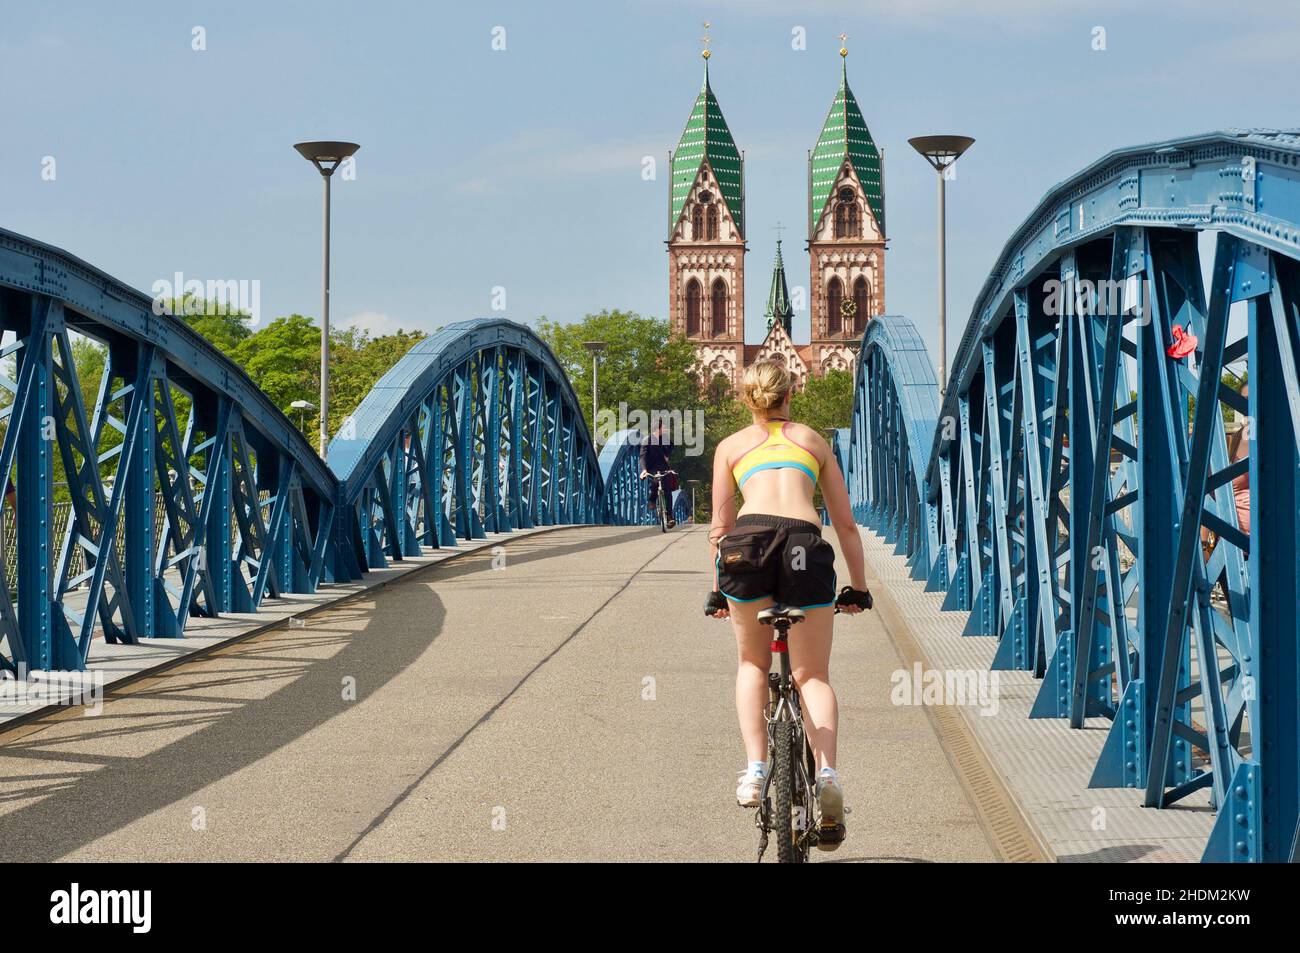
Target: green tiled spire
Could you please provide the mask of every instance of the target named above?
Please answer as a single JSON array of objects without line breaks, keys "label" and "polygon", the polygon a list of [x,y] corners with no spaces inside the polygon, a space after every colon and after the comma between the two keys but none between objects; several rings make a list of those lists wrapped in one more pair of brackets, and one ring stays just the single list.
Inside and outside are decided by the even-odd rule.
[{"label": "green tiled spire", "polygon": [[850,161],[863,188],[882,235],[886,234],[881,155],[872,138],[857,102],[847,83],[846,51],[841,48],[842,64],[841,83],[811,158],[810,206],[812,225],[814,229],[825,207],[846,157]]},{"label": "green tiled spire", "polygon": [[743,213],[743,182],[742,159],[709,83],[708,61],[706,56],[704,82],[672,159],[671,205],[669,228],[673,228],[681,215],[702,162],[707,160],[719,185],[723,198],[740,234],[744,236]]},{"label": "green tiled spire", "polygon": [[792,326],[793,312],[781,252],[781,242],[778,238],[771,287],[765,313],[767,320],[766,327],[770,331],[775,321],[780,320],[787,334],[792,336]]}]

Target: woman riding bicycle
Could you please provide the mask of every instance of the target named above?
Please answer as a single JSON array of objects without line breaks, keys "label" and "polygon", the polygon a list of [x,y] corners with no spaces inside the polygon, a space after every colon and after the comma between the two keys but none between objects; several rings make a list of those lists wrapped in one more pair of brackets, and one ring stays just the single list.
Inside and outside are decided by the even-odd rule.
[{"label": "woman riding bicycle", "polygon": [[[816,784],[822,849],[834,849],[843,837],[843,796],[836,772],[837,699],[827,677],[835,606],[852,614],[862,610],[866,587],[862,543],[852,516],[846,483],[828,444],[815,430],[788,419],[792,380],[783,365],[761,360],[745,370],[740,397],[752,413],[754,423],[725,438],[716,448],[713,472],[713,520],[709,538],[716,583],[708,604],[715,618],[730,617],[737,640],[736,708],[748,762],[735,795],[743,807],[757,806],[768,768],[764,711],[768,698],[768,675],[771,665],[770,632],[756,619],[761,610],[776,603],[803,608],[807,617],[787,649],[803,706],[805,727],[819,769]],[[813,495],[818,482],[848,568],[851,585],[837,596],[833,548],[823,538]],[[719,559],[719,541],[727,536],[728,566]],[[737,514],[735,495],[738,488],[744,500]]]}]

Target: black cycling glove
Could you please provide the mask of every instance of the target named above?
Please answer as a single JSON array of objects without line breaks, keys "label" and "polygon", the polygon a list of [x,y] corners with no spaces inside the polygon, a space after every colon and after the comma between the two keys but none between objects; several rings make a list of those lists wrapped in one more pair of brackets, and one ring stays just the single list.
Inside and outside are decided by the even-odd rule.
[{"label": "black cycling glove", "polygon": [[836,606],[854,605],[868,610],[873,608],[873,600],[869,590],[856,590],[849,586],[844,586],[836,599]]},{"label": "black cycling glove", "polygon": [[728,609],[728,603],[725,597],[721,592],[715,590],[710,592],[705,602],[704,611],[706,615],[711,617],[718,611]]}]

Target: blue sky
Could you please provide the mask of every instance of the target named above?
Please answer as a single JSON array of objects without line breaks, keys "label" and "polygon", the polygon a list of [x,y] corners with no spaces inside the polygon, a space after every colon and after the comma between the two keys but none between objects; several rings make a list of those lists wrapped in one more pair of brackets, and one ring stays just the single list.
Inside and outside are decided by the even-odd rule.
[{"label": "blue sky", "polygon": [[[491,313],[494,288],[505,288],[507,317],[569,320],[609,306],[665,315],[666,152],[676,144],[701,80],[701,20],[712,21],[712,85],[747,161],[748,335],[760,339],[777,220],[787,223],[785,254],[791,284],[804,285],[805,159],[837,88],[839,32],[849,33],[849,78],[886,161],[888,311],[912,316],[934,340],[935,175],[905,143],[913,135],[948,131],[977,137],[949,190],[949,336],[954,341],[997,251],[1047,188],[1113,148],[1226,126],[1299,125],[1294,88],[1300,9],[1280,2],[1237,6],[1201,0],[1177,3],[926,0],[867,2],[737,0],[607,3],[207,2],[24,3],[7,12],[0,40],[0,225],[65,248],[142,290],[180,270],[186,277],[260,280],[263,315],[319,312],[320,185],[317,175],[290,147],[300,139],[339,138],[361,142],[355,181],[335,182],[333,317],[381,332],[401,326],[424,328]],[[659,161],[657,181],[642,180],[642,157]],[[794,28],[806,30],[807,50],[792,49]],[[1106,50],[1091,49],[1095,27],[1105,28]],[[56,159],[54,182],[40,176],[47,155]],[[796,340],[807,339],[807,312],[796,317]],[[191,49],[194,27],[205,31],[206,50]],[[495,27],[504,27],[505,50],[492,49]]]}]

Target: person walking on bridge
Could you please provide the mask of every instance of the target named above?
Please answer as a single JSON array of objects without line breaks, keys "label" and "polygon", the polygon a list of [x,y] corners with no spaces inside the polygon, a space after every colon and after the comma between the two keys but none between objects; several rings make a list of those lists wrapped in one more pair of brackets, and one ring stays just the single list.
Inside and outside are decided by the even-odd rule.
[{"label": "person walking on bridge", "polygon": [[[791,378],[784,365],[760,360],[745,370],[740,395],[754,422],[722,440],[715,451],[712,489],[713,515],[709,539],[716,580],[705,610],[716,618],[730,618],[737,643],[736,707],[748,763],[735,794],[742,807],[756,807],[768,768],[765,717],[771,661],[770,631],[757,620],[760,611],[775,604],[804,609],[806,616],[797,636],[789,640],[790,661],[803,706],[805,727],[818,767],[816,786],[822,849],[835,849],[843,838],[843,796],[836,771],[837,701],[828,673],[835,608],[854,614],[869,606],[861,538],[853,518],[846,483],[828,443],[816,430],[790,420]],[[818,483],[843,555],[851,584],[836,594],[835,551],[822,537],[820,519],[813,500]],[[730,565],[722,565],[718,546],[727,540]],[[737,490],[744,500],[737,511]]]}]

